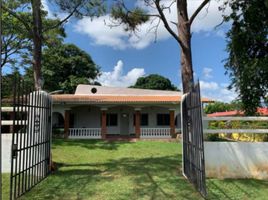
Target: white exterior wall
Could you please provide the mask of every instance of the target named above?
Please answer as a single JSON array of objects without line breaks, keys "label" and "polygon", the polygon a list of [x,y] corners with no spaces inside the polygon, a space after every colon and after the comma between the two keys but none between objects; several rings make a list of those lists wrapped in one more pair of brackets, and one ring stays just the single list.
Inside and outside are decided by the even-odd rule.
[{"label": "white exterior wall", "polygon": [[11,150],[12,138],[12,134],[2,134],[2,172],[5,173],[10,173],[11,169]]},{"label": "white exterior wall", "polygon": [[101,126],[101,115],[100,108],[93,106],[82,106],[80,107],[76,107],[71,109],[71,113],[75,114],[74,115],[74,128],[100,128]]},{"label": "white exterior wall", "polygon": [[249,178],[264,179],[268,179],[268,142],[213,142],[204,142],[205,154],[206,177],[223,178]]}]

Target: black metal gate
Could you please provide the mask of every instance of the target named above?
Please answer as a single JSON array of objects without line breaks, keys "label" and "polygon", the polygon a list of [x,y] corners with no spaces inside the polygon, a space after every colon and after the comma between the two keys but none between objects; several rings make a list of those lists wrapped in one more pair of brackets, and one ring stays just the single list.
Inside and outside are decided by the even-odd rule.
[{"label": "black metal gate", "polygon": [[183,144],[183,173],[186,177],[196,188],[204,198],[207,194],[206,189],[205,169],[204,154],[203,133],[202,118],[202,107],[200,95],[200,87],[198,82],[193,88],[191,92],[187,93],[184,97],[182,101],[182,122]]},{"label": "black metal gate", "polygon": [[50,167],[51,128],[51,97],[46,92],[33,90],[26,86],[23,81],[19,81],[14,84],[14,90],[13,109],[14,115],[13,124],[12,147],[11,169],[10,188],[10,200],[15,199],[21,196],[28,191],[47,176],[50,172],[49,165]]}]

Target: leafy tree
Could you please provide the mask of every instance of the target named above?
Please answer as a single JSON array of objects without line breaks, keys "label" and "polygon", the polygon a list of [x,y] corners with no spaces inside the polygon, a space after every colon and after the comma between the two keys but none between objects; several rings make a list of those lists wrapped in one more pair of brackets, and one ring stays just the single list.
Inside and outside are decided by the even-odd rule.
[{"label": "leafy tree", "polygon": [[135,84],[135,85],[129,87],[134,88],[148,89],[163,90],[169,90],[174,91],[178,90],[171,82],[170,80],[164,77],[157,74],[152,74],[145,77],[142,77],[138,78]]},{"label": "leafy tree", "polygon": [[[51,48],[44,49],[43,54],[42,73],[44,77],[44,82],[43,89],[49,91],[62,90],[66,93],[74,93],[75,89],[78,84],[88,84],[91,82],[88,80],[94,80],[99,74],[99,67],[95,64],[90,56],[84,51],[80,49],[76,46],[72,44],[62,44]],[[26,72],[25,79],[29,82],[33,82],[32,69],[33,68],[29,68]]]},{"label": "leafy tree", "polygon": [[231,103],[217,102],[211,103],[207,105],[204,109],[205,113],[208,114],[214,113],[217,112],[222,112],[234,110],[241,110],[242,108],[241,102],[239,101],[232,101]]},{"label": "leafy tree", "polygon": [[7,98],[11,98],[13,94],[14,82],[16,80],[20,78],[21,78],[21,74],[20,73],[17,69],[13,69],[12,73],[8,74],[4,74],[2,77],[2,82],[1,86],[2,86],[1,90],[1,94],[3,99]]},{"label": "leafy tree", "polygon": [[228,41],[227,50],[229,55],[225,65],[227,72],[231,78],[232,84],[231,82],[230,88],[235,88],[238,93],[243,105],[246,115],[254,115],[256,112],[258,107],[267,95],[268,91],[268,36],[268,2],[264,0],[255,0],[247,1],[249,0],[233,1],[235,0],[225,2],[225,6],[228,5],[232,8],[232,12],[229,16],[225,16],[225,21],[232,21],[232,26],[230,30],[227,34]]},{"label": "leafy tree", "polygon": [[[156,25],[151,28],[157,32],[158,27],[161,21],[163,23],[166,29],[177,42],[181,48],[181,52],[180,56],[182,76],[183,92],[185,93],[190,91],[192,86],[194,82],[193,73],[192,54],[191,47],[191,26],[194,20],[201,10],[208,4],[210,0],[203,0],[202,2],[189,18],[188,14],[187,5],[187,0],[174,0],[170,1],[152,0],[143,0],[144,5],[145,5],[150,9],[146,10],[140,7],[136,7],[132,10],[128,8],[125,4],[123,0],[117,0],[116,4],[113,8],[111,14],[116,20],[120,24],[126,25],[126,30],[135,31],[139,25],[149,20],[153,23],[156,21]],[[170,7],[174,4],[176,4],[177,12],[177,22],[172,22],[170,23],[165,15],[165,11],[170,11]],[[174,32],[170,25],[171,23],[177,27],[178,33]],[[152,15],[152,13],[148,11],[153,9],[156,13]]]},{"label": "leafy tree", "polygon": [[[3,11],[14,17],[26,31],[29,38],[32,42],[32,53],[33,57],[32,62],[34,77],[34,83],[36,89],[40,89],[42,85],[42,76],[41,72],[42,58],[42,49],[44,41],[44,35],[46,32],[62,26],[71,16],[79,17],[84,16],[95,16],[103,12],[102,0],[60,0],[52,1],[62,10],[70,14],[66,18],[60,21],[54,23],[50,26],[45,29],[42,17],[43,12],[42,7],[41,0],[13,0],[11,1],[7,0],[3,0]],[[31,19],[25,17],[25,15],[31,16]]]},{"label": "leafy tree", "polygon": [[[33,45],[30,37],[26,29],[21,24],[19,20],[5,11],[2,14],[2,19],[3,24],[2,33],[2,45],[1,54],[2,56],[1,67],[7,66],[11,67],[18,66],[18,64],[25,65],[23,66],[31,64],[32,50]],[[54,45],[60,43],[65,35],[64,29],[62,27],[58,27],[43,34],[43,38],[44,42],[43,45],[44,47]],[[60,20],[54,19],[47,19],[46,17],[47,13],[43,12],[42,17],[43,23],[45,28],[50,26],[55,23]],[[29,13],[19,12],[17,14],[29,21],[31,21],[31,17]],[[20,57],[20,59],[17,58]]]}]

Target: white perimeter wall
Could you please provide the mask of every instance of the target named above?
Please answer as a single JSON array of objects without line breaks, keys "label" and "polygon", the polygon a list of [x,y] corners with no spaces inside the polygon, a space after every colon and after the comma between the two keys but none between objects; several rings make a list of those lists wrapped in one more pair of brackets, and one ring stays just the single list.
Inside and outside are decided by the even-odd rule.
[{"label": "white perimeter wall", "polygon": [[11,169],[11,148],[12,138],[12,134],[2,134],[2,172],[5,173],[9,173]]},{"label": "white perimeter wall", "polygon": [[249,178],[264,179],[268,179],[268,142],[257,142],[253,143],[247,142],[205,142],[204,146],[205,148],[205,155],[206,175],[207,177],[228,178]]}]

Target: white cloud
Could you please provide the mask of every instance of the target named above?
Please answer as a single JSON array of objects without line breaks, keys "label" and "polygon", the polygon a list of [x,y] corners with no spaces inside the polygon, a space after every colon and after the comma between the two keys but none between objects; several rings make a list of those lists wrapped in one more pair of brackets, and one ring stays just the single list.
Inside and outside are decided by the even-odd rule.
[{"label": "white cloud", "polygon": [[48,5],[52,3],[47,0],[41,0],[42,5],[44,10],[47,11],[48,15],[46,16],[51,19],[57,19],[57,18],[61,20],[65,19],[68,15],[68,13],[58,11],[60,10],[55,10],[53,9],[52,11],[51,7],[55,7],[57,5],[50,5],[50,6]]},{"label": "white cloud", "polygon": [[214,90],[214,91],[219,89],[219,87],[218,83],[212,81],[210,82],[206,82],[201,80],[200,83],[200,87],[202,91],[202,89],[205,90]]},{"label": "white cloud", "polygon": [[203,67],[203,72],[202,73],[205,79],[209,79],[212,78],[212,73],[213,69],[211,68],[205,67],[204,69]]},{"label": "white cloud", "polygon": [[204,97],[206,97],[214,100],[226,102],[229,102],[237,98],[237,93],[233,90],[228,90],[227,88],[227,84],[223,83],[219,84],[215,82],[211,81],[212,82],[200,81],[201,95]]},{"label": "white cloud", "polygon": [[101,76],[96,80],[101,83],[104,86],[109,86],[126,87],[130,86],[136,83],[136,80],[140,77],[145,75],[145,70],[142,68],[134,68],[129,71],[125,74],[123,74],[123,67],[124,65],[122,60],[119,60],[115,66],[114,65],[113,71],[109,72],[102,72]]},{"label": "white cloud", "polygon": [[[142,49],[150,45],[155,39],[155,35],[154,31],[150,31],[151,27],[155,26],[158,22],[156,19],[152,24],[151,21],[146,23],[139,26],[137,35],[129,35],[129,33],[125,32],[123,25],[111,28],[105,25],[105,20],[108,24],[111,21],[108,15],[96,19],[92,20],[86,17],[78,21],[75,25],[75,30],[79,32],[87,35],[93,40],[95,45],[103,45],[112,47],[116,49],[123,49],[128,48]],[[211,34],[215,26],[219,24],[222,20],[222,13],[217,8],[223,3],[220,1],[213,0],[202,10],[196,18],[192,26],[192,31],[197,33],[199,32],[203,32]],[[178,32],[176,28],[170,21],[177,22],[176,5],[174,3],[169,12],[168,10],[165,10],[165,13],[167,20],[174,31],[174,32]],[[159,25],[157,33],[157,40],[164,40],[170,38],[171,36],[166,30],[162,22]],[[192,0],[188,2],[188,8],[189,16],[191,16],[195,9],[201,4],[203,0]],[[152,14],[156,14],[157,12],[155,9],[147,6],[147,7],[142,4],[143,0],[139,0],[135,2]],[[224,35],[224,31],[220,29],[214,32],[214,34],[221,37]],[[166,5],[170,4],[170,1],[163,1]],[[230,12],[228,8],[226,12]]]}]

